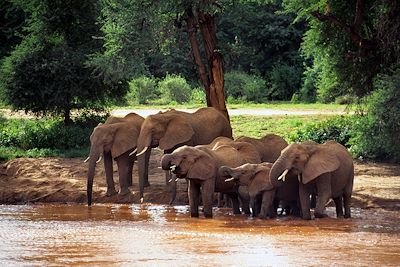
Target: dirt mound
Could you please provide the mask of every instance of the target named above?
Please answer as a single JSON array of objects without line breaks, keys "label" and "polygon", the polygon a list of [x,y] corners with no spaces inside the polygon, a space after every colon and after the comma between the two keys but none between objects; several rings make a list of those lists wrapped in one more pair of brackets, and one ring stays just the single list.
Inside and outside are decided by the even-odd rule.
[{"label": "dirt mound", "polygon": [[[17,204],[39,202],[80,203],[86,203],[86,197],[87,163],[84,163],[82,158],[75,158],[71,159],[65,158],[18,158],[0,165],[0,204]],[[391,210],[400,210],[400,165],[363,162],[355,162],[355,175],[353,199],[353,206],[364,208],[381,208]],[[170,200],[170,194],[166,186],[164,173],[159,167],[160,160],[162,153],[156,150],[152,153],[150,165],[149,178],[151,186],[145,189],[145,202],[161,204],[168,204]],[[104,168],[102,163],[97,166],[94,180],[93,195],[93,203],[139,203],[137,165],[134,165],[133,184],[131,188],[132,194],[123,197],[117,196],[109,197],[105,196],[106,188]],[[177,199],[173,204],[187,204],[187,186],[185,181],[178,181]],[[117,191],[119,187],[117,167],[114,163],[114,177]]]}]

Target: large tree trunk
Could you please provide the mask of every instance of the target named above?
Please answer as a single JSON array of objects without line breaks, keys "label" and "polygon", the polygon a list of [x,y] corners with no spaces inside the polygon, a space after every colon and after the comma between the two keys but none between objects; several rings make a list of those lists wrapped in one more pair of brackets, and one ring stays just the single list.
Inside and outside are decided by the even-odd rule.
[{"label": "large tree trunk", "polygon": [[[224,83],[224,76],[222,56],[217,50],[217,42],[214,18],[212,15],[205,14],[200,10],[196,10],[198,19],[190,8],[185,11],[187,15],[186,22],[189,40],[192,48],[192,51],[199,78],[205,90],[207,103],[207,106],[216,108],[222,112],[229,121],[229,115],[225,104]],[[201,55],[198,43],[196,37],[196,29],[197,21],[200,28],[204,46],[208,67],[208,73],[201,59]]]}]

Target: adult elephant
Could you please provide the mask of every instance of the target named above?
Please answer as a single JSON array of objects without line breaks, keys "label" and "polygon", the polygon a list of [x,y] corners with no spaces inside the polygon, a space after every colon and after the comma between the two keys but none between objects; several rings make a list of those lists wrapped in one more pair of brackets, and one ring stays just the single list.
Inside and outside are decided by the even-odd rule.
[{"label": "adult elephant", "polygon": [[230,123],[220,111],[211,107],[198,109],[195,113],[190,113],[179,111],[173,109],[146,117],[142,125],[137,145],[138,156],[139,181],[140,197],[143,202],[143,197],[145,182],[145,175],[148,170],[148,162],[149,158],[142,154],[146,152],[150,153],[151,148],[159,147],[165,154],[170,153],[175,149],[181,146],[186,145],[192,146],[204,144],[208,144],[213,141],[216,137],[221,136],[232,138],[232,130]]},{"label": "adult elephant", "polygon": [[274,162],[279,157],[281,152],[288,144],[283,138],[278,135],[274,134],[268,134],[263,137],[259,139],[250,137],[243,136],[236,139],[236,141],[247,142],[253,144],[257,149],[260,155],[262,162]]},{"label": "adult elephant", "polygon": [[[120,192],[121,196],[130,193],[128,187],[132,185],[132,173],[133,163],[136,158],[136,154],[132,152],[136,149],[137,141],[144,118],[139,115],[134,113],[131,113],[122,118],[114,117],[109,117],[104,124],[100,124],[96,127],[94,129],[90,137],[91,145],[89,157],[85,161],[89,161],[87,179],[87,197],[88,205],[92,205],[92,192],[94,175],[95,171],[96,163],[100,161],[102,154],[104,157],[104,165],[106,177],[107,189],[107,196],[111,196],[117,194],[113,178],[113,158],[117,163],[119,175]],[[132,156],[128,155],[132,153]]]},{"label": "adult elephant", "polygon": [[[237,142],[230,144],[215,145],[212,149],[207,145],[191,147],[189,146],[184,146],[177,149],[170,154],[167,154],[162,157],[161,165],[163,170],[171,170],[179,179],[187,179],[189,183],[188,189],[190,210],[192,217],[198,217],[199,213],[198,209],[200,197],[200,192],[202,196],[204,217],[212,217],[212,208],[214,192],[221,192],[227,194],[231,199],[234,214],[240,214],[238,194],[236,183],[232,182],[225,182],[223,177],[219,177],[218,168],[224,165],[234,167],[239,166],[247,162],[259,163],[260,159],[258,153],[253,145],[243,142]],[[245,213],[250,214],[250,210],[248,204],[245,199],[242,199]]]},{"label": "adult elephant", "polygon": [[316,144],[311,142],[307,142],[300,144],[295,143],[290,145],[282,151],[281,155],[276,161],[271,169],[270,174],[271,183],[278,186],[282,184],[286,173],[291,172],[298,176],[299,182],[299,195],[301,206],[303,219],[311,219],[310,206],[310,195],[315,188],[317,194],[316,205],[314,212],[316,218],[325,217],[324,212],[325,206],[329,199],[332,197],[336,205],[336,211],[337,217],[343,217],[343,201],[345,210],[344,217],[351,218],[350,205],[354,176],[354,167],[352,157],[345,147],[334,141],[329,141],[323,144]]},{"label": "adult elephant", "polygon": [[[224,180],[228,182],[232,181],[236,181],[239,185],[247,188],[253,213],[253,216],[258,216],[262,218],[270,217],[275,217],[279,202],[282,201],[285,203],[293,203],[297,205],[299,199],[298,194],[299,189],[297,177],[292,175],[288,177],[283,185],[279,187],[274,187],[269,178],[269,174],[273,163],[265,162],[258,164],[254,164],[248,163],[234,168],[226,166],[219,167],[219,175],[228,179]],[[261,197],[261,203],[258,203],[258,198]]]}]

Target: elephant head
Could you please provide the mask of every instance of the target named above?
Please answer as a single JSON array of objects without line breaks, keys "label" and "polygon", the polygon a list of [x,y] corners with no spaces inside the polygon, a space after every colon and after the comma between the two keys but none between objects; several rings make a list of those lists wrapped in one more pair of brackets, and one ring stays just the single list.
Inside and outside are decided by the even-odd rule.
[{"label": "elephant head", "polygon": [[170,170],[179,178],[187,178],[192,179],[205,180],[212,179],[216,173],[216,169],[215,160],[212,159],[211,155],[204,150],[198,147],[182,146],[175,150],[173,153],[164,155],[161,160],[161,165],[162,169],[166,170]]},{"label": "elephant head", "polygon": [[269,173],[273,163],[267,163],[253,164],[247,163],[235,168],[231,168],[227,166],[223,166],[219,168],[219,175],[222,177],[227,177],[226,181],[234,180],[241,186],[247,186],[249,195],[252,198],[256,197],[257,194],[263,191],[270,190],[274,188],[269,179]]},{"label": "elephant head", "polygon": [[306,184],[313,180],[324,173],[331,172],[339,168],[340,163],[334,151],[332,151],[327,145],[321,145],[308,141],[301,144],[294,143],[282,150],[281,155],[272,166],[270,173],[270,178],[271,182],[274,186],[278,186],[282,185],[286,175],[289,171],[293,174],[298,176],[301,183]]},{"label": "elephant head", "polygon": [[144,153],[148,148],[157,147],[163,150],[169,150],[175,147],[176,145],[184,143],[190,140],[194,134],[194,131],[190,123],[185,116],[182,116],[181,112],[174,110],[170,110],[165,112],[161,112],[153,115],[149,115],[145,120],[142,125],[138,141],[138,156]]},{"label": "elephant head", "polygon": [[91,145],[90,154],[88,158],[89,162],[87,185],[87,189],[88,205],[91,205],[92,201],[92,189],[96,163],[100,160],[101,156],[104,152],[111,153],[112,158],[106,158],[105,156],[105,160],[111,161],[110,166],[112,166],[112,159],[117,157],[126,152],[137,147],[137,138],[139,135],[139,128],[134,122],[117,122],[117,123],[107,124],[101,124],[94,129],[90,137]]}]

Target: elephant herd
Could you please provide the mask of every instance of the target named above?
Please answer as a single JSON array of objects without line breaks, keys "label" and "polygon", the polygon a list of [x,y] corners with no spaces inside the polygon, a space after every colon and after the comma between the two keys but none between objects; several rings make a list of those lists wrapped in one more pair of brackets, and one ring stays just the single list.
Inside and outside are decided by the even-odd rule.
[{"label": "elephant herd", "polygon": [[118,166],[120,190],[121,195],[130,193],[129,188],[132,184],[132,169],[134,161],[138,160],[139,187],[140,197],[143,202],[144,187],[149,186],[148,172],[151,149],[158,147],[164,151],[161,161],[161,168],[166,171],[166,182],[174,184],[178,179],[187,179],[190,211],[191,217],[198,217],[201,202],[203,207],[202,211],[205,217],[212,217],[213,199],[216,192],[229,198],[234,214],[246,213],[263,218],[274,218],[279,207],[288,214],[296,215],[306,219],[311,219],[310,209],[314,208],[314,216],[318,218],[325,217],[325,206],[332,197],[336,206],[337,217],[350,218],[350,201],[353,187],[354,169],[352,157],[345,147],[334,141],[319,144],[312,141],[288,144],[281,136],[269,134],[259,139],[248,137],[232,138],[232,130],[229,122],[221,112],[210,107],[200,109],[193,113],[182,112],[173,109],[144,117],[131,113],[123,118],[111,117],[94,129],[90,139],[91,143],[87,184],[88,205],[92,205],[92,190],[95,166],[103,154],[107,186],[107,196],[117,194],[113,179],[113,158]]}]

